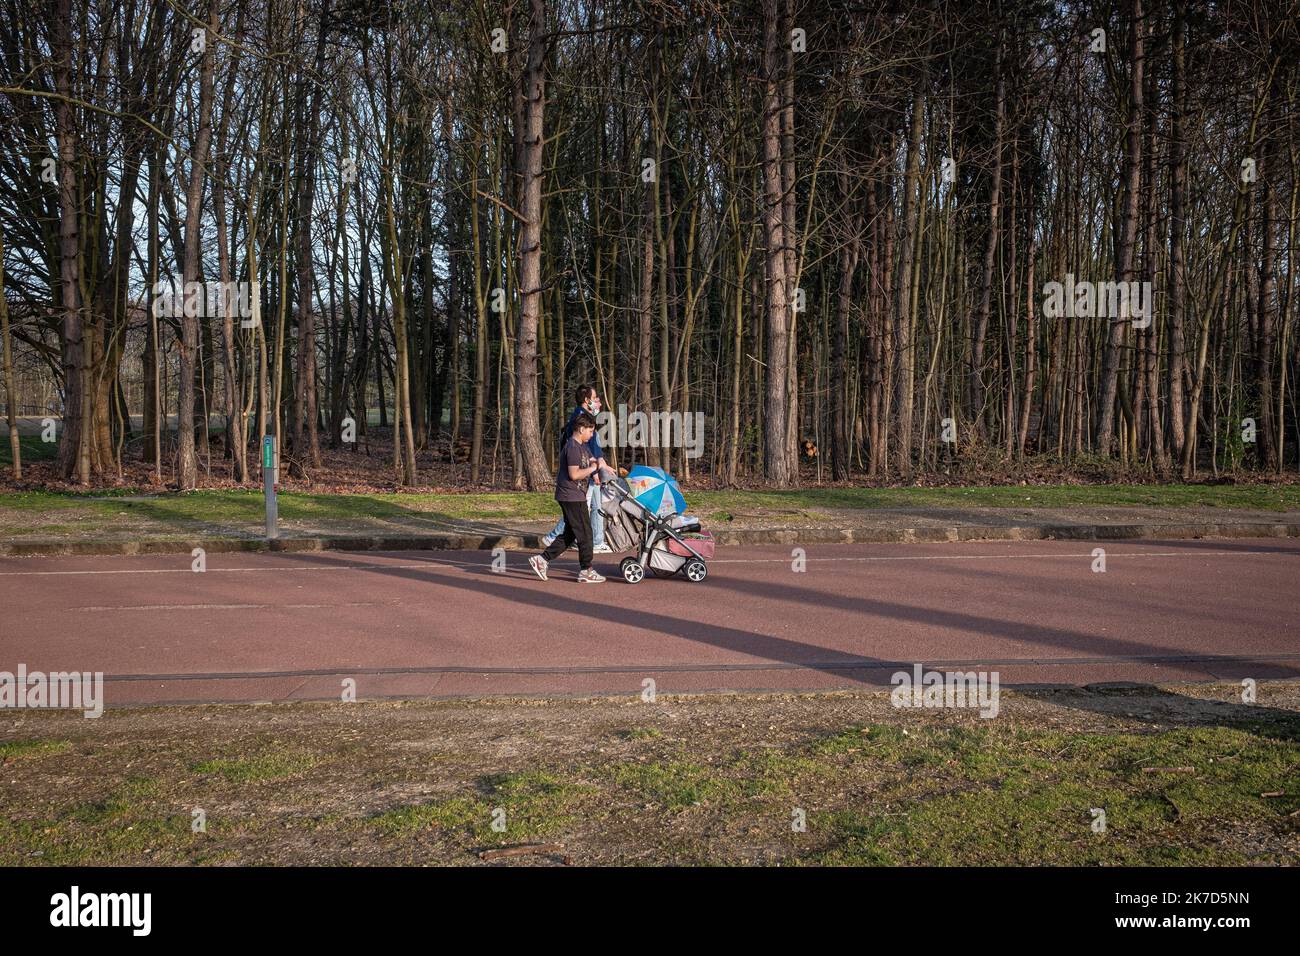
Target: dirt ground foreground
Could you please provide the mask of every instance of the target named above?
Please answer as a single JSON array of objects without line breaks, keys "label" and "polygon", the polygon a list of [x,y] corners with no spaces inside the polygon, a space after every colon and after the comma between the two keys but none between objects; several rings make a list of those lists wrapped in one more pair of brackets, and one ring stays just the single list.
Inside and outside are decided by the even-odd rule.
[{"label": "dirt ground foreground", "polygon": [[493,861],[490,865],[635,864],[1294,864],[1300,856],[1300,682],[1261,683],[1251,704],[1238,684],[1003,690],[999,716],[984,720],[976,710],[896,709],[887,693],[720,695],[526,700],[513,699],[120,709],[91,720],[63,711],[6,711],[0,718],[0,864],[480,864],[482,851],[536,841],[556,847]]}]

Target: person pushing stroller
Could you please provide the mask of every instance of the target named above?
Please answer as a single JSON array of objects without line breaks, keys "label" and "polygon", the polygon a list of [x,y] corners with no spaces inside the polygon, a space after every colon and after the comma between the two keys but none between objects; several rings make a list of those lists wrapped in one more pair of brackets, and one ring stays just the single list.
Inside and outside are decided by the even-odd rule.
[{"label": "person pushing stroller", "polygon": [[[587,496],[592,530],[593,554],[613,553],[605,540],[603,516],[601,510],[601,494],[600,481],[615,477],[615,473],[605,460],[598,436],[594,431],[586,444],[593,460],[601,466],[588,484]],[[595,418],[601,413],[601,400],[593,386],[585,384],[575,389],[575,406],[562,433],[560,444],[562,450],[572,435],[577,417],[584,412]],[[542,547],[547,547],[556,539],[563,535],[565,528],[565,519],[561,518],[554,528],[541,538]]]},{"label": "person pushing stroller", "polygon": [[592,456],[588,443],[594,434],[597,425],[594,416],[583,410],[573,420],[572,433],[564,445],[557,467],[555,496],[564,517],[563,536],[553,539],[543,552],[528,559],[530,566],[542,581],[548,580],[548,565],[572,545],[577,545],[580,569],[577,576],[578,583],[600,583],[606,580],[592,567],[593,539],[588,493],[592,477],[600,470],[601,462]]}]

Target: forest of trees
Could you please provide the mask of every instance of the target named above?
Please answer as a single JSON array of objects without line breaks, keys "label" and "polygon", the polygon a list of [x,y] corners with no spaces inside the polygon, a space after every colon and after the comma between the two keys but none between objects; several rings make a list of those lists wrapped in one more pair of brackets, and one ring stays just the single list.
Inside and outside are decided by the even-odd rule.
[{"label": "forest of trees", "polygon": [[345,421],[385,437],[395,484],[418,485],[417,454],[436,449],[476,481],[545,489],[574,385],[590,380],[611,409],[704,414],[705,455],[692,461],[681,448],[620,449],[621,455],[729,484],[806,482],[810,446],[825,480],[910,480],[972,455],[995,461],[1102,461],[1175,479],[1221,469],[1294,472],[1299,450],[1297,272],[1299,3],[1288,0],[1091,0],[850,3],[794,0],[0,0],[0,243],[5,395],[11,430],[32,376],[55,384],[59,474],[79,484],[106,484],[140,461],[181,491],[198,487],[207,471],[254,485],[262,436],[277,434],[293,474],[309,477],[344,439]]}]

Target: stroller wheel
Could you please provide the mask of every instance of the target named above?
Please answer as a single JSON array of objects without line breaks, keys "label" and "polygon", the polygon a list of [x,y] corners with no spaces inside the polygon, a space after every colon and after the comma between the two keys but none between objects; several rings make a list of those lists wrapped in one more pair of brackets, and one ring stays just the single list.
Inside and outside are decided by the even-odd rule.
[{"label": "stroller wheel", "polygon": [[629,557],[624,559],[620,564],[620,570],[626,582],[634,584],[639,582],[644,578],[645,570],[635,558]]},{"label": "stroller wheel", "polygon": [[684,569],[687,577],[693,582],[700,582],[706,579],[707,573],[707,565],[702,561],[697,559],[693,559],[686,564]]}]

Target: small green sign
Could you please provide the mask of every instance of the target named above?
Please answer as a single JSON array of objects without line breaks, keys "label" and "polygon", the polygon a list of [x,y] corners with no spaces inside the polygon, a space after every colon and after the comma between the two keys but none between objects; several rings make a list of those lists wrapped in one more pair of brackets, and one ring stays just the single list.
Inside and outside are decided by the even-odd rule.
[{"label": "small green sign", "polygon": [[274,443],[274,438],[270,436],[264,437],[263,452],[263,467],[269,469],[273,467],[274,453],[273,455]]}]

